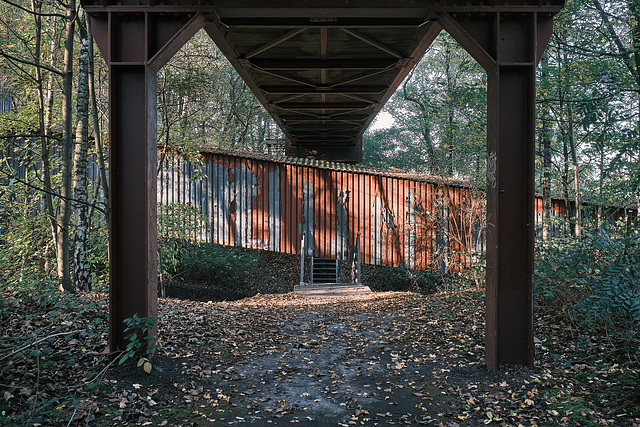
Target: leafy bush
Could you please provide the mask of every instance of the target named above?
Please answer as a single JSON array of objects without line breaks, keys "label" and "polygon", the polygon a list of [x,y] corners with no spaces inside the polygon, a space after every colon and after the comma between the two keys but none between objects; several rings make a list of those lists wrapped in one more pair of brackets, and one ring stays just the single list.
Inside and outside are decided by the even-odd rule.
[{"label": "leafy bush", "polygon": [[[107,344],[107,301],[104,295],[88,294],[73,294],[57,291],[57,285],[53,282],[25,280],[11,285],[0,281],[0,376],[4,383],[3,398],[0,407],[0,425],[71,425],[73,410],[84,397],[75,392],[83,386],[82,378],[85,372],[107,364],[106,355],[100,355]],[[61,382],[61,372],[69,380]]]},{"label": "leafy bush", "polygon": [[137,365],[145,370],[145,372],[150,373],[153,365],[145,355],[150,356],[161,346],[157,337],[149,335],[149,332],[152,331],[161,315],[146,317],[141,317],[135,312],[133,316],[124,320],[126,327],[124,332],[126,333],[125,338],[128,342],[127,346],[118,363],[122,364],[127,360],[136,356],[140,357],[139,358]]},{"label": "leafy bush", "polygon": [[180,270],[179,266],[182,261],[183,255],[188,252],[192,245],[199,239],[200,235],[205,228],[206,217],[202,215],[199,209],[193,206],[178,204],[172,204],[168,205],[158,204],[158,238],[159,264],[161,274],[172,275],[178,274]]},{"label": "leafy bush", "polygon": [[583,310],[595,316],[598,320],[623,327],[634,328],[640,330],[640,239],[625,238],[618,241],[613,241],[610,246],[614,246],[615,256],[611,263],[603,267],[600,275],[596,278],[591,287],[591,294],[581,304]]},{"label": "leafy bush", "polygon": [[537,250],[536,263],[536,291],[537,301],[551,309],[570,317],[575,326],[586,329],[603,329],[612,336],[623,339],[627,348],[633,348],[633,343],[638,340],[640,329],[640,229],[630,229],[626,233],[609,234],[602,230],[586,231],[581,239],[570,238],[553,240],[548,244],[539,246]]},{"label": "leafy bush", "polygon": [[2,232],[0,246],[0,280],[7,282],[14,283],[31,278],[38,279],[54,277],[55,257],[48,221],[45,215],[34,215],[28,212],[23,212],[13,215],[5,215],[0,226]]},{"label": "leafy bush", "polygon": [[236,288],[245,288],[251,285],[251,278],[261,266],[258,258],[248,253],[232,247],[209,244],[202,244],[185,252],[179,266],[184,278],[197,281],[202,281],[219,286],[232,286]]},{"label": "leafy bush", "polygon": [[109,239],[108,234],[108,228],[105,218],[101,216],[100,220],[97,225],[91,227],[88,238],[88,254],[91,267],[93,290],[100,292],[108,292],[109,274],[108,243]]},{"label": "leafy bush", "polygon": [[372,290],[379,291],[410,291],[422,293],[433,293],[443,284],[443,277],[437,273],[413,270],[409,270],[405,268],[381,267],[367,268],[363,278],[363,282],[371,287]]}]

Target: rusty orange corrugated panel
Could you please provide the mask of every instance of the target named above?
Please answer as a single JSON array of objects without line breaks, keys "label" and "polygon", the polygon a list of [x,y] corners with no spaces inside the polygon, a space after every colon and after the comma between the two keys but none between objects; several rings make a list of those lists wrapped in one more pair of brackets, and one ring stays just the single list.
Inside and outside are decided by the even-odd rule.
[{"label": "rusty orange corrugated panel", "polygon": [[458,226],[461,216],[456,210],[467,187],[463,181],[424,176],[395,170],[387,171],[350,165],[252,153],[233,152],[206,147],[202,152],[202,171],[197,178],[194,171],[179,160],[177,169],[168,162],[162,166],[159,200],[163,203],[187,203],[200,207],[207,219],[206,230],[203,234],[209,242],[300,254],[303,234],[305,238],[304,254],[343,259],[347,259],[354,249],[359,234],[360,238],[362,262],[419,269],[455,270],[461,261],[460,252],[467,249],[457,241],[448,238],[448,232]]}]

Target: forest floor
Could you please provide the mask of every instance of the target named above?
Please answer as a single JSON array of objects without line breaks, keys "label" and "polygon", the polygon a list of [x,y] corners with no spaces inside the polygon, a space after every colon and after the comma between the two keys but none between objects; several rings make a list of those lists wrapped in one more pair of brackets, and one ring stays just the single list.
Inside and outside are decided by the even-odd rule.
[{"label": "forest floor", "polygon": [[[0,425],[144,425],[155,426],[288,425],[295,423],[323,426],[394,425],[474,426],[489,424],[512,426],[601,425],[640,426],[639,364],[637,358],[615,355],[615,346],[608,337],[580,336],[551,312],[537,313],[535,368],[502,367],[496,375],[488,372],[484,359],[484,296],[481,290],[459,290],[426,295],[407,292],[380,292],[337,298],[304,297],[292,292],[254,296],[234,301],[208,302],[174,298],[160,298],[159,334],[161,341],[149,375],[131,359],[119,366],[102,353],[106,345],[105,322],[106,312],[105,295],[50,297],[31,300],[2,288],[0,335]],[[18,337],[33,337],[23,346],[17,346]]]}]

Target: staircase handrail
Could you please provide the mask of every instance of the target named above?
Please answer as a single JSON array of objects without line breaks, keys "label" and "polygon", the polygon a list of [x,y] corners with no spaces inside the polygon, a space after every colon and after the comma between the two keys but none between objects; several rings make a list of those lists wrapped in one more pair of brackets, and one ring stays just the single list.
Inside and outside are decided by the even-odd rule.
[{"label": "staircase handrail", "polygon": [[303,232],[301,241],[300,258],[300,285],[304,285],[304,280],[305,258],[305,237],[306,233],[304,233]]},{"label": "staircase handrail", "polygon": [[351,257],[351,278],[353,283],[361,284],[361,254],[360,237],[361,233],[358,231],[355,247]]}]

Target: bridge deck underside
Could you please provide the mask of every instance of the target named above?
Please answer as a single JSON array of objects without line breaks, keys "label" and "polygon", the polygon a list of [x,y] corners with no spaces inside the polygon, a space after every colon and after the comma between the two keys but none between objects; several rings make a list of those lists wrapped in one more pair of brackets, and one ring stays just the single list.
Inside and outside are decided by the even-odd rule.
[{"label": "bridge deck underside", "polygon": [[[316,2],[300,2],[292,0],[268,1],[190,1],[168,2],[96,1],[86,0],[85,8],[95,15],[108,11],[113,13],[152,12],[157,15],[153,37],[163,38],[162,31],[174,32],[168,21],[184,21],[196,15],[200,16],[202,25],[284,132],[288,155],[346,162],[361,161],[362,135],[380,110],[442,29],[437,19],[443,14],[483,16],[490,12],[517,13],[556,13],[562,0],[542,3],[527,1],[496,5],[479,1],[442,2],[435,0],[416,2],[380,0],[364,1],[324,1],[319,8]],[[154,50],[156,40],[151,39],[139,49]],[[494,28],[483,28],[487,38],[493,37]]]}]

